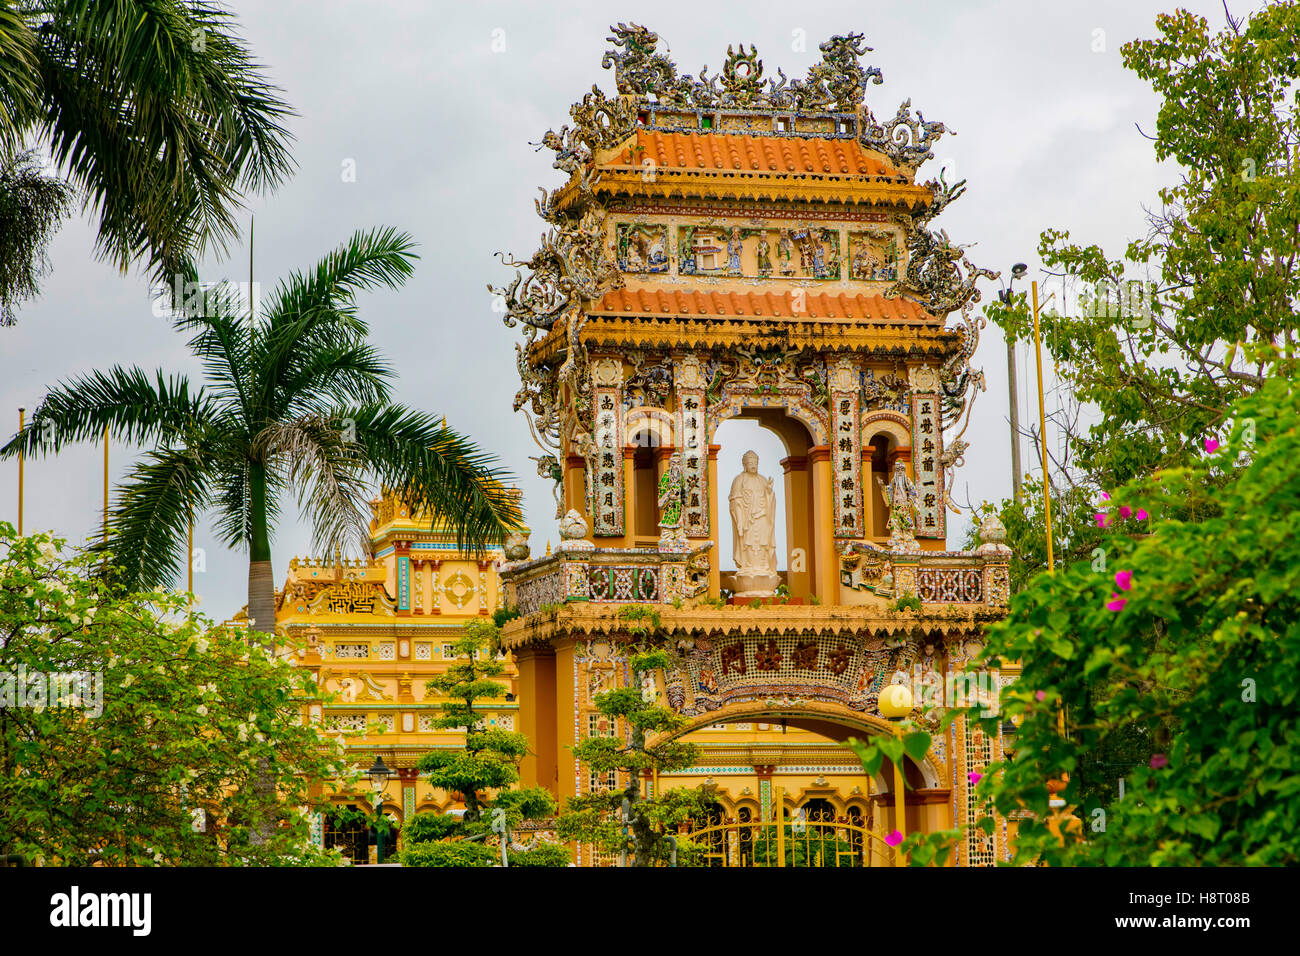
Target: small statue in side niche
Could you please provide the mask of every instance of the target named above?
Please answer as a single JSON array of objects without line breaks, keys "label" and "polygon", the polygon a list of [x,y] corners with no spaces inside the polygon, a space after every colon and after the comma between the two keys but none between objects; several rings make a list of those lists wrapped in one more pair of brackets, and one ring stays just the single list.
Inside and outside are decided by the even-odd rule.
[{"label": "small statue in side niche", "polygon": [[682,459],[680,453],[674,452],[670,457],[667,469],[660,480],[658,488],[659,495],[657,505],[662,509],[662,516],[659,523],[661,530],[660,547],[675,547],[684,543],[684,534],[680,526],[680,521],[685,495],[686,486],[682,468]]},{"label": "small statue in side niche", "polygon": [[915,538],[919,508],[919,497],[915,485],[908,476],[904,462],[896,461],[890,482],[887,486],[878,477],[876,480],[889,511],[890,539],[887,546],[896,550],[914,550],[918,547]]}]

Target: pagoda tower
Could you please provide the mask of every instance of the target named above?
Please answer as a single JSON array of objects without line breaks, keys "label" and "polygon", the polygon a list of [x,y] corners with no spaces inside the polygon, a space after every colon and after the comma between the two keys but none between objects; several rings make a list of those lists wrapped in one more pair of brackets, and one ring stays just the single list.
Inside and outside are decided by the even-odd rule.
[{"label": "pagoda tower", "polygon": [[[729,49],[720,75],[681,76],[645,27],[619,24],[602,63],[614,69],[615,97],[594,88],[571,108],[572,123],[542,137],[568,181],[536,200],[537,213],[550,225],[538,249],[494,295],[507,325],[523,330],[516,358],[522,386],[516,398],[540,447],[538,471],[552,479],[562,542],[555,554],[531,559],[520,550],[503,573],[508,600],[522,615],[503,631],[520,667],[520,727],[537,743],[523,776],[565,795],[584,792],[590,781],[567,748],[589,731],[595,687],[628,678],[618,606],[656,604],[679,660],[657,677],[657,694],[701,728],[734,721],[778,721],[835,738],[891,731],[876,709],[880,690],[903,674],[939,692],[916,693],[917,715],[933,722],[945,703],[943,686],[980,647],[981,628],[1002,615],[1010,579],[1003,531],[991,521],[974,552],[946,550],[953,472],[963,461],[972,400],[984,379],[970,364],[984,321],[974,314],[980,277],[996,279],[930,224],[965,186],[916,178],[945,127],[902,108],[879,120],[863,99],[881,72],[860,62],[868,48],[859,34],[832,37],[805,79],[766,78],[755,48]],[[908,773],[907,821],[893,821],[887,775],[870,787],[881,799],[865,809],[881,827],[906,822],[911,830],[947,827],[967,816],[966,776],[996,756],[1000,744],[957,722]],[[730,419],[752,419],[779,436],[787,454],[780,462],[748,461],[741,475],[719,474],[717,429]],[[990,863],[1003,852],[1002,837],[977,835],[961,850],[961,863]],[[783,510],[787,553],[775,554],[773,523]],[[733,534],[720,541],[720,508],[732,516]]]}]

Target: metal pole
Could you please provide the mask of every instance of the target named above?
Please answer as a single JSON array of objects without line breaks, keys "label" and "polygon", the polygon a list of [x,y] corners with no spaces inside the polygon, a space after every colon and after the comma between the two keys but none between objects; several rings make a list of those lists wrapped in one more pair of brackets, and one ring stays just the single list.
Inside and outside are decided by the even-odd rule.
[{"label": "metal pole", "polygon": [[1008,336],[1006,343],[1008,370],[1009,411],[1010,426],[1013,499],[1019,501],[1021,494],[1022,472],[1020,454],[1020,447],[1017,374],[1014,347],[1014,341]]},{"label": "metal pole", "polygon": [[103,540],[106,545],[108,538],[108,521],[109,511],[108,500],[109,478],[109,435],[107,424],[104,429],[103,443],[104,449],[103,490]]},{"label": "metal pole", "polygon": [[[906,838],[905,800],[902,764],[903,756],[894,761],[895,818],[895,825],[901,837]],[[904,866],[903,854],[900,847],[895,847],[894,851],[895,857],[894,866]],[[902,741],[901,725],[895,723],[894,731],[900,742]]]},{"label": "metal pole", "polygon": [[773,787],[774,803],[774,818],[776,826],[777,844],[777,867],[785,867],[784,809],[783,792],[783,787]]},{"label": "metal pole", "polygon": [[193,582],[193,566],[194,562],[193,535],[193,524],[192,515],[188,525],[188,555],[187,559],[188,563],[188,593],[192,595],[194,591]]},{"label": "metal pole", "polygon": [[1054,571],[1054,558],[1047,448],[1046,440],[1045,409],[1039,318],[1038,286],[1036,281],[1032,282],[1033,305],[1033,322],[1037,369],[1037,381],[1040,411],[1040,444],[1043,474],[1043,489],[1048,568],[1049,572]]},{"label": "metal pole", "polygon": [[[20,444],[20,449],[18,461],[18,505],[17,532],[19,536],[23,536],[24,486],[24,475],[25,455],[24,446]],[[25,408],[19,407],[20,419],[19,432],[20,440],[24,430],[25,420]]]}]

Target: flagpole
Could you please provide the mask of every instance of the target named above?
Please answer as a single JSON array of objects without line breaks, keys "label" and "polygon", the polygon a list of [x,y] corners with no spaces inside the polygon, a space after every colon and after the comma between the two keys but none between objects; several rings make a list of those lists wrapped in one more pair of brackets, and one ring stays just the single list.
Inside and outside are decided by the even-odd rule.
[{"label": "flagpole", "polygon": [[1054,558],[1047,447],[1046,442],[1045,407],[1039,317],[1038,284],[1032,281],[1034,339],[1037,367],[1037,381],[1040,410],[1040,444],[1043,475],[1043,490],[1048,572],[1054,572]]},{"label": "flagpole", "polygon": [[105,424],[103,439],[103,455],[104,459],[103,470],[103,540],[106,545],[108,540],[109,500],[109,428]]},{"label": "flagpole", "polygon": [[19,432],[20,442],[20,448],[18,460],[18,507],[17,532],[19,536],[23,536],[24,487],[24,474],[25,456],[24,445],[22,444],[25,421],[25,408],[19,407],[20,417]]}]

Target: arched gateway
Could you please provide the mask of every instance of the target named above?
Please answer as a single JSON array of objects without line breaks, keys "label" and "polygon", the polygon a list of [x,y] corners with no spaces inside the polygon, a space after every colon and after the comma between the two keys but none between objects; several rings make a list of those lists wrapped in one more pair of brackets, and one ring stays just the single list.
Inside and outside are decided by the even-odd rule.
[{"label": "arched gateway", "polygon": [[[519,669],[520,728],[533,740],[523,779],[568,796],[593,785],[568,748],[601,726],[593,696],[629,680],[623,604],[654,605],[674,663],[655,676],[653,691],[700,730],[724,723],[812,730],[843,756],[842,739],[892,731],[876,709],[882,687],[904,679],[941,708],[948,676],[961,669],[1007,601],[1009,553],[992,523],[974,552],[945,551],[952,471],[967,449],[960,436],[981,377],[969,364],[983,321],[972,314],[979,270],[929,224],[961,188],[916,179],[943,127],[902,111],[881,123],[862,100],[868,81],[880,73],[858,63],[866,48],[858,34],[831,38],[806,80],[764,82],[756,53],[730,50],[721,76],[708,81],[678,75],[648,29],[619,25],[609,54],[619,94],[611,100],[595,89],[572,109],[573,124],[543,138],[570,179],[537,202],[551,229],[510,286],[495,290],[509,326],[523,325],[518,399],[545,454],[539,467],[556,476],[562,542],[554,554],[531,559],[517,547],[502,575],[519,616],[503,630]],[[966,818],[968,775],[998,755],[999,742],[957,723],[908,774],[907,829],[941,829]],[[895,826],[892,771],[853,789],[853,800],[810,784],[798,799],[817,816]],[[748,477],[718,474],[716,427],[731,417],[753,419],[782,438],[786,458],[747,464]],[[760,741],[737,757],[755,781],[716,809],[740,822],[785,812]],[[771,495],[783,496],[788,551],[768,567],[772,523]],[[991,863],[1004,850],[999,835],[962,846],[959,863]],[[719,507],[741,520],[753,542],[719,541]],[[913,595],[920,610],[895,607]]]}]

